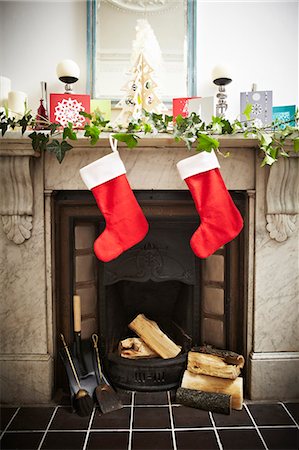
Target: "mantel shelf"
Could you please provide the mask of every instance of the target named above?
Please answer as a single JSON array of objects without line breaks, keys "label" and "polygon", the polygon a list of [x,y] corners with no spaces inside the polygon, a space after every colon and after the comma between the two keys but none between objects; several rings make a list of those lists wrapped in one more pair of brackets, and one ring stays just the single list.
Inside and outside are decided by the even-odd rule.
[{"label": "mantel shelf", "polygon": [[[70,142],[74,148],[66,153],[61,165],[54,155],[45,151],[39,164],[31,164],[30,161],[40,157],[41,153],[34,151],[27,131],[22,137],[20,130],[7,132],[0,140],[0,157],[3,175],[0,213],[3,227],[8,239],[19,245],[30,238],[32,229],[34,188],[31,176],[44,167],[43,180],[43,192],[50,192],[64,190],[86,190],[79,174],[80,168],[111,152],[108,133],[103,133],[95,146],[91,145],[89,139],[83,136],[83,131],[78,132],[78,140]],[[229,158],[219,158],[222,175],[228,189],[254,191],[256,187],[256,170],[262,170],[267,174],[266,203],[266,226],[271,238],[280,242],[285,240],[295,231],[298,211],[298,191],[296,187],[299,158],[292,151],[292,141],[288,139],[284,149],[290,153],[291,158],[282,158],[270,168],[260,168],[261,159],[257,139],[245,138],[241,134],[216,136],[220,143],[220,150],[231,153]],[[186,185],[179,177],[176,168],[177,162],[195,153],[195,149],[190,152],[184,142],[176,142],[171,135],[161,134],[154,136],[141,137],[136,148],[130,150],[125,143],[119,142],[120,154],[126,168],[129,181],[132,189],[150,190],[161,189],[176,190],[186,189]]]}]

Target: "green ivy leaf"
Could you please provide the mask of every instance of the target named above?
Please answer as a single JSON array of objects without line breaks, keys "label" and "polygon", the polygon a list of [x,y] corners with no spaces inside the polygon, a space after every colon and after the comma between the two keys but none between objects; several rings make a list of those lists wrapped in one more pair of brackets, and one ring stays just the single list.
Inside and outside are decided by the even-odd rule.
[{"label": "green ivy leaf", "polygon": [[247,118],[245,119],[250,120],[251,117],[252,105],[251,103],[247,103],[245,108],[243,112],[243,115]]},{"label": "green ivy leaf", "polygon": [[34,131],[28,136],[32,141],[32,146],[35,151],[41,152],[46,150],[46,144],[47,144],[49,140],[49,136],[43,133],[38,133]]},{"label": "green ivy leaf", "polygon": [[92,119],[92,115],[88,113],[87,113],[84,111],[80,111],[79,114],[86,118],[90,119],[90,120]]},{"label": "green ivy leaf", "polygon": [[57,159],[60,164],[63,160],[66,152],[73,148],[68,142],[64,140],[60,142],[57,140],[53,140],[53,141],[46,145],[46,150],[50,152],[55,154]]},{"label": "green ivy leaf", "polygon": [[73,124],[70,122],[69,122],[67,127],[64,128],[63,133],[63,139],[66,140],[64,139],[68,138],[72,140],[77,140],[77,135],[75,131],[73,129]]},{"label": "green ivy leaf", "polygon": [[138,143],[137,136],[133,134],[119,133],[113,135],[114,138],[121,142],[125,142],[126,144],[129,148],[133,148],[137,146]]},{"label": "green ivy leaf", "polygon": [[56,132],[59,127],[60,129],[60,124],[58,123],[51,123],[48,128],[49,128],[50,132],[51,136],[52,135]]},{"label": "green ivy leaf", "polygon": [[19,121],[18,119],[18,123],[21,127],[22,136],[24,134],[30,121],[31,121],[32,117],[30,114],[26,114],[28,115],[24,115]]},{"label": "green ivy leaf", "polygon": [[294,139],[294,152],[297,152],[295,153],[299,152],[299,137],[298,137]]},{"label": "green ivy leaf", "polygon": [[84,136],[92,138],[91,139],[91,144],[94,145],[98,142],[101,131],[97,126],[93,125],[86,124],[84,128],[85,132]]},{"label": "green ivy leaf", "polygon": [[276,160],[276,159],[272,157],[268,154],[267,153],[263,160],[261,164],[261,168],[262,167],[266,165],[270,165],[271,166]]},{"label": "green ivy leaf", "polygon": [[217,149],[219,146],[219,141],[205,134],[199,134],[197,138],[197,145],[196,150],[199,151],[205,151],[210,152],[214,149]]}]

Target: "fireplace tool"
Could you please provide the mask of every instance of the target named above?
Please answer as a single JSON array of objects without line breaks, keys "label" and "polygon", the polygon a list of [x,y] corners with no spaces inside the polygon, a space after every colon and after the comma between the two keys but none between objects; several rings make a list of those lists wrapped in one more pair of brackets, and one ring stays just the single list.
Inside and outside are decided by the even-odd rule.
[{"label": "fireplace tool", "polygon": [[123,406],[121,402],[116,393],[110,384],[108,384],[107,380],[104,378],[101,365],[98,347],[98,334],[92,334],[92,339],[96,356],[97,365],[99,378],[99,383],[95,391],[96,397],[103,415],[104,414],[117,410],[122,408]]},{"label": "fireplace tool", "polygon": [[[69,350],[67,345],[63,333],[60,336],[63,343],[65,352],[69,366],[67,366],[68,377],[74,394],[74,405],[77,412],[81,417],[87,416],[91,413],[93,406],[93,401],[87,390],[83,388],[81,384],[75,367]],[[72,382],[71,381],[69,368],[73,376]],[[75,380],[75,385],[73,384]]]}]

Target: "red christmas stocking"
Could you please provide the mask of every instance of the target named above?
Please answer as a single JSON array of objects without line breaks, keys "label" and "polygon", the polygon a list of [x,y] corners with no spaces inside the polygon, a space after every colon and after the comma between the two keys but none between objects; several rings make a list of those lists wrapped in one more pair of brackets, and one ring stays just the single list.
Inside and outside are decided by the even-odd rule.
[{"label": "red christmas stocking", "polygon": [[101,158],[94,162],[80,169],[80,174],[87,187],[92,191],[98,206],[104,217],[106,222],[106,226],[103,232],[96,240],[94,244],[94,250],[97,258],[105,262],[111,261],[116,258],[125,251],[141,241],[146,235],[148,231],[148,223],[133,193],[126,176],[126,170],[118,152],[114,152]]},{"label": "red christmas stocking", "polygon": [[219,170],[219,163],[213,150],[211,153],[203,152],[196,155],[180,161],[177,165],[178,170],[182,179],[184,179],[190,191],[201,220],[201,224],[192,237],[190,241],[191,248],[196,255],[201,258],[206,258],[212,254],[223,245],[236,237],[240,232],[243,226],[243,220],[230,195],[227,190]]}]

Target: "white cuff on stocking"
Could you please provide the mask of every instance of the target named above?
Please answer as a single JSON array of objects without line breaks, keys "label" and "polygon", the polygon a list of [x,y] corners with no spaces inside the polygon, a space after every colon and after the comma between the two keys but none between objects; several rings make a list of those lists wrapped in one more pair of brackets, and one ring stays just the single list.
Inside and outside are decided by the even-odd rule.
[{"label": "white cuff on stocking", "polygon": [[83,181],[89,190],[95,187],[119,176],[126,173],[125,167],[119,155],[118,151],[114,151],[114,152],[103,157],[84,167],[80,169],[80,174]]},{"label": "white cuff on stocking", "polygon": [[220,168],[218,160],[215,154],[214,149],[210,153],[205,151],[193,156],[180,161],[177,164],[177,168],[181,177],[183,180],[191,176],[214,169],[215,168]]}]

